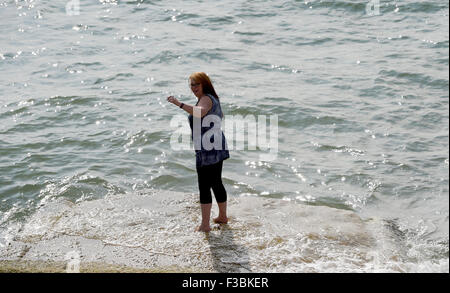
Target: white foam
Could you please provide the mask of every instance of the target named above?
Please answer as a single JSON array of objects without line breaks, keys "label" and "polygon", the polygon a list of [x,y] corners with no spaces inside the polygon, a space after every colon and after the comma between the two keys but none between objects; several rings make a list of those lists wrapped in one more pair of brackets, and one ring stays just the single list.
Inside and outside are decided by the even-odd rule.
[{"label": "white foam", "polygon": [[[61,199],[48,203],[36,212],[14,237],[13,245],[9,248],[0,247],[1,255],[8,255],[9,259],[15,258],[48,261],[62,261],[71,250],[81,254],[81,264],[90,262],[125,265],[136,268],[163,268],[176,267],[183,270],[233,272],[349,272],[414,271],[445,271],[445,261],[416,264],[404,261],[402,251],[395,239],[385,232],[385,224],[381,220],[362,221],[354,212],[326,207],[305,205],[276,199],[253,197],[229,198],[230,223],[219,228],[215,227],[209,234],[194,232],[201,219],[197,195],[163,191],[147,194],[131,194],[111,195],[101,199],[81,202],[74,204]],[[217,215],[216,206],[212,213]]]}]

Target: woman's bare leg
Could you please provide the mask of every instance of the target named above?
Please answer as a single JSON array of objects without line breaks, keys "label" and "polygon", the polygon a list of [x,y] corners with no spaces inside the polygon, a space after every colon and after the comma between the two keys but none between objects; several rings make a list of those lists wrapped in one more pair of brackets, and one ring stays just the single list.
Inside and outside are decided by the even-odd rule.
[{"label": "woman's bare leg", "polygon": [[213,219],[214,222],[217,223],[221,223],[225,224],[228,222],[227,213],[227,202],[225,201],[226,202],[218,203],[219,211],[219,215],[218,217]]},{"label": "woman's bare leg", "polygon": [[199,227],[197,227],[196,231],[203,232],[208,232],[211,230],[210,225],[210,215],[212,204],[210,203],[208,204],[201,204],[202,223],[201,224]]}]

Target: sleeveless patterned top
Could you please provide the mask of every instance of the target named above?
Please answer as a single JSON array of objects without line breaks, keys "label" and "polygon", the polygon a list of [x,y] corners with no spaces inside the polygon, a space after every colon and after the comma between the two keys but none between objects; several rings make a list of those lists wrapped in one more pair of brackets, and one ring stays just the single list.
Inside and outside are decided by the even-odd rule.
[{"label": "sleeveless patterned top", "polygon": [[[194,119],[193,115],[189,115],[188,118],[191,130],[191,137],[194,142],[194,146],[196,158],[196,166],[200,167],[217,163],[230,157],[228,148],[225,137],[221,129],[222,112],[219,100],[211,94],[207,94],[211,99],[213,104],[211,108],[205,116],[201,118],[195,118],[197,125],[201,126],[201,131],[194,131],[193,126]],[[198,101],[196,105],[197,107]]]}]

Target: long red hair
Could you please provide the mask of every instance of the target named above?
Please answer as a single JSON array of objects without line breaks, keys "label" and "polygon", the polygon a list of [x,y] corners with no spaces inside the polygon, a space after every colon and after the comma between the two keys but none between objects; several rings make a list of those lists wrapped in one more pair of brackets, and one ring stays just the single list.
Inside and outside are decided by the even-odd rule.
[{"label": "long red hair", "polygon": [[219,97],[216,92],[209,77],[206,73],[202,72],[195,72],[190,75],[189,79],[195,81],[193,82],[199,83],[202,85],[203,93],[206,94],[211,94],[218,99],[219,99]]}]

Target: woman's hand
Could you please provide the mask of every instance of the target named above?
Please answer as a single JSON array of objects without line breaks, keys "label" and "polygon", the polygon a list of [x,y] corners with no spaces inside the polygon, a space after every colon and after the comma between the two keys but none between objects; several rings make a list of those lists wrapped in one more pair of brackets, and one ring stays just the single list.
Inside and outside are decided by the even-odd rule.
[{"label": "woman's hand", "polygon": [[167,101],[174,104],[174,105],[179,106],[181,103],[173,96],[169,96],[167,99]]}]

